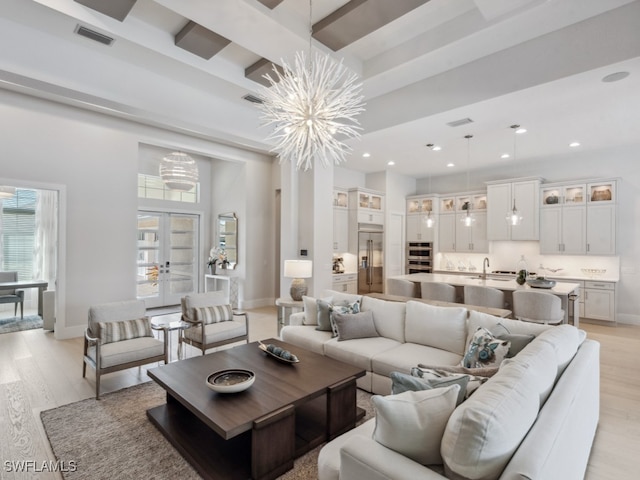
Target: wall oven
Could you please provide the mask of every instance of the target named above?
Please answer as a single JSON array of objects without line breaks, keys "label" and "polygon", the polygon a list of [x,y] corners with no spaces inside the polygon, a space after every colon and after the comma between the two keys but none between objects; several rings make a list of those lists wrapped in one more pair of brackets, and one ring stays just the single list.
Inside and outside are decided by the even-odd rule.
[{"label": "wall oven", "polygon": [[406,274],[417,273],[431,273],[433,269],[433,244],[430,242],[408,242],[406,248]]}]

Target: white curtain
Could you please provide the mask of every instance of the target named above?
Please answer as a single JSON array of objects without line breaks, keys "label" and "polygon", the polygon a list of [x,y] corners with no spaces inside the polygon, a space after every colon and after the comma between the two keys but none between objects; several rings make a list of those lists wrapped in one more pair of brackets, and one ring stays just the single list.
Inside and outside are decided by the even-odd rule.
[{"label": "white curtain", "polygon": [[48,282],[48,289],[55,290],[58,242],[58,192],[47,190],[38,190],[36,195],[35,222],[35,239],[34,246],[33,279],[44,280]]},{"label": "white curtain", "polygon": [[2,226],[3,212],[3,200],[4,199],[0,198],[0,270],[2,270],[3,261],[4,249],[4,242],[3,240],[4,238]]}]

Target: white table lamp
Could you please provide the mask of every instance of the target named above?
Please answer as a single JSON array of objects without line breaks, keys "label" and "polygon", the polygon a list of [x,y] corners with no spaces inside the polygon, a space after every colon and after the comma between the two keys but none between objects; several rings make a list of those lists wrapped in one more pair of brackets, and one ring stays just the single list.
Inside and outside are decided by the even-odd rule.
[{"label": "white table lamp", "polygon": [[307,286],[304,279],[312,277],[312,260],[284,260],[284,277],[293,279],[290,288],[290,294],[293,300],[300,301],[302,300],[302,296],[307,294]]}]

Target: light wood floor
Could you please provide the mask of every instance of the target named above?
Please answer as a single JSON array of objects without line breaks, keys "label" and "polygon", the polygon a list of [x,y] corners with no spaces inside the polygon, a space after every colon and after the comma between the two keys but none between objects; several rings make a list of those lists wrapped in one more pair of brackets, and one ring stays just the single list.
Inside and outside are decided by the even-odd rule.
[{"label": "light wood floor", "polygon": [[[56,341],[52,333],[39,330],[0,334],[0,479],[29,478],[47,479],[60,478],[59,474],[40,473],[27,475],[8,472],[5,461],[34,460],[39,463],[53,459],[39,416],[41,411],[95,396],[93,371],[89,368],[86,380],[81,377],[82,359],[82,338]],[[587,331],[589,337],[601,342],[601,415],[586,479],[591,480],[630,480],[638,478],[640,470],[640,374],[636,361],[640,347],[640,327],[622,325],[606,326],[583,323],[580,327]],[[275,307],[250,310],[250,340],[254,341],[277,336]],[[102,392],[106,393],[149,380],[144,367],[105,375],[102,379]],[[198,355],[197,351],[188,348],[187,356]],[[174,339],[172,344],[174,351],[178,345]]]}]

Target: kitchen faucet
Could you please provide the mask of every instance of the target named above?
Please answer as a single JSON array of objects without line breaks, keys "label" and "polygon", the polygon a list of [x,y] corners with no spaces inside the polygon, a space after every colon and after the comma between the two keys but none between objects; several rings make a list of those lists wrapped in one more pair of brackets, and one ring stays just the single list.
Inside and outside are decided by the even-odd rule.
[{"label": "kitchen faucet", "polygon": [[486,280],[487,276],[486,268],[490,266],[488,257],[485,257],[483,261],[483,269],[482,278]]}]

